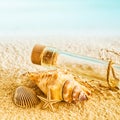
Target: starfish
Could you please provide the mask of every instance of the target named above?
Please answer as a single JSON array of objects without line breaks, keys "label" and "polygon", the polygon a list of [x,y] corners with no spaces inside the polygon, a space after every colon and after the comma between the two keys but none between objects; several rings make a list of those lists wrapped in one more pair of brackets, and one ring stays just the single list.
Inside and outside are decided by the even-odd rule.
[{"label": "starfish", "polygon": [[51,95],[50,88],[48,88],[47,97],[47,99],[43,97],[39,96],[38,97],[41,101],[45,102],[43,106],[41,107],[44,109],[48,107],[49,107],[52,112],[54,112],[53,104],[61,101],[62,100],[51,100]]}]

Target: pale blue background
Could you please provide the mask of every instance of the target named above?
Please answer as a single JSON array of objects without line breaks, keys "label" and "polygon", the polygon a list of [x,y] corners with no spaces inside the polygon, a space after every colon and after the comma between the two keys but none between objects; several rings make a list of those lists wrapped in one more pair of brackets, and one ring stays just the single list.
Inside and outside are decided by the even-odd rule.
[{"label": "pale blue background", "polygon": [[27,34],[30,35],[52,34],[71,33],[79,33],[108,34],[112,34],[119,35],[120,31],[120,0],[0,0],[0,35],[18,35],[16,34],[23,35]]}]

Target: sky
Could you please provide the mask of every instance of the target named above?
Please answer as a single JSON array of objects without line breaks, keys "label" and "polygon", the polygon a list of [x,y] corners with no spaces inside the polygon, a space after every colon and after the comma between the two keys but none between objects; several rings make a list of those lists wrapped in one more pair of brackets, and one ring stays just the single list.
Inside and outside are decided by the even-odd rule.
[{"label": "sky", "polygon": [[0,35],[23,35],[27,34],[29,35],[54,34],[58,34],[65,33],[63,34],[77,33],[81,33],[106,34],[112,34],[119,35],[120,31],[120,0],[0,0]]}]

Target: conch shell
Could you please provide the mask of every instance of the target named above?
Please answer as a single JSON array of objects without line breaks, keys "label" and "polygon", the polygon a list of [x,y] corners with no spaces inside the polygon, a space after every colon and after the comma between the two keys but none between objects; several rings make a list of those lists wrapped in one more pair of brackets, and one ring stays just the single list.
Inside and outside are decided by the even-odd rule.
[{"label": "conch shell", "polygon": [[74,75],[71,74],[64,71],[58,70],[51,70],[47,71],[35,72],[29,73],[28,77],[29,75],[30,80],[34,81],[40,89],[45,95],[47,95],[48,89],[49,87],[50,89],[51,95],[51,99],[53,100],[57,100],[64,101],[69,103],[74,102],[87,100],[88,99],[88,95],[90,95],[90,91],[84,86],[79,83],[75,80]]}]

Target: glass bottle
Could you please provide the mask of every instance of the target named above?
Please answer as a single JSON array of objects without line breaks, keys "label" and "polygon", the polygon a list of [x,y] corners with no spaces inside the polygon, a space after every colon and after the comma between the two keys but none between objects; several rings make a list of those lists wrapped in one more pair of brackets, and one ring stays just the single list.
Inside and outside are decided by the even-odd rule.
[{"label": "glass bottle", "polygon": [[[46,66],[50,66],[66,68],[70,69],[75,73],[84,76],[92,77],[98,79],[103,80],[107,80],[109,85],[109,86],[114,87],[120,88],[120,80],[119,82],[120,74],[120,66],[117,64],[112,64],[112,62],[100,60],[90,57],[78,55],[73,53],[63,51],[56,49],[57,48],[41,45],[36,44],[33,48],[31,56],[31,59],[32,63]],[[116,76],[117,74],[117,78]],[[113,72],[110,72],[111,71]]]}]

